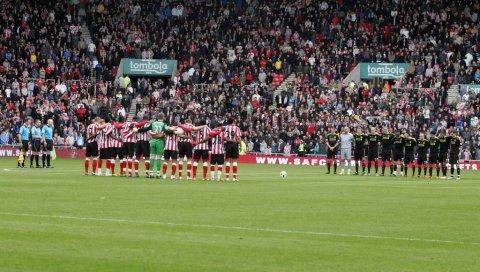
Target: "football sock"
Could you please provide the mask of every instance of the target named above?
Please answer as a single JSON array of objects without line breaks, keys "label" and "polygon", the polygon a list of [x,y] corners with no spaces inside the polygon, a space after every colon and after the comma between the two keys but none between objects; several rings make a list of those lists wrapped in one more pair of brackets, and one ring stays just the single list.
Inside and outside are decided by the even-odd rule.
[{"label": "football sock", "polygon": [[207,178],[208,170],[208,162],[203,162],[203,179],[206,179]]},{"label": "football sock", "polygon": [[335,160],[333,166],[334,164],[334,173],[336,173],[337,169],[337,163]]},{"label": "football sock", "polygon": [[162,174],[165,175],[166,175],[168,166],[168,162],[163,162],[162,170]]},{"label": "football sock", "polygon": [[128,169],[129,175],[132,175],[133,169],[133,161],[132,159],[128,159]]},{"label": "football sock", "polygon": [[390,174],[394,174],[393,173],[394,169],[393,171],[394,168],[392,162],[390,165]]},{"label": "football sock", "polygon": [[436,167],[437,177],[441,176],[440,175],[440,167],[438,166]]},{"label": "football sock", "polygon": [[98,162],[96,158],[94,158],[92,163],[93,173],[96,173],[97,167]]},{"label": "football sock", "polygon": [[447,174],[447,169],[446,165],[442,167],[444,168],[441,170],[443,170],[442,173],[443,171],[443,176],[446,176]]},{"label": "football sock", "polygon": [[327,172],[330,172],[331,164],[329,161],[327,164]]},{"label": "football sock", "polygon": [[412,165],[412,175],[414,176],[415,175],[416,167],[415,165]]},{"label": "football sock", "polygon": [[211,179],[213,180],[215,177],[215,165],[210,165],[210,169]]},{"label": "football sock", "polygon": [[115,159],[112,159],[110,163],[111,173],[113,175],[115,175],[115,166],[116,162]]},{"label": "football sock", "polygon": [[429,176],[432,176],[433,172],[433,168],[434,167],[430,166],[429,171]]},{"label": "football sock", "polygon": [[163,162],[159,159],[154,160],[156,161],[156,167],[157,175],[161,173],[160,172],[162,163]]},{"label": "football sock", "polygon": [[98,169],[102,169],[103,164],[103,160],[101,159],[100,158],[97,162],[97,167]]},{"label": "football sock", "polygon": [[49,154],[47,154],[46,158],[47,162],[47,166],[51,166],[51,155]]},{"label": "football sock", "polygon": [[382,162],[382,175],[385,174],[385,170],[386,166],[385,162]]},{"label": "football sock", "polygon": [[237,179],[237,173],[238,169],[237,162],[233,162],[233,179]]},{"label": "football sock", "polygon": [[217,178],[220,179],[221,179],[222,175],[222,170],[223,166],[222,165],[218,165],[217,170],[217,176],[218,174]]},{"label": "football sock", "polygon": [[355,172],[358,173],[358,170],[359,166],[358,161],[355,161]]},{"label": "football sock", "polygon": [[187,176],[189,179],[192,175],[191,176],[192,172],[191,174],[192,170],[192,164],[191,162],[187,162]]},{"label": "football sock", "polygon": [[106,168],[107,170],[111,168],[111,162],[108,158],[106,161]]},{"label": "football sock", "polygon": [[30,165],[33,166],[34,155],[32,154],[30,158]]},{"label": "football sock", "polygon": [[[150,160],[145,160],[145,164],[146,174],[148,177],[150,173],[149,169],[150,171],[150,165],[151,167],[150,162]],[[138,162],[137,160],[137,165],[136,169],[138,170]]]},{"label": "football sock", "polygon": [[455,165],[451,165],[450,171],[452,176],[453,176],[455,171],[454,166]]},{"label": "football sock", "polygon": [[46,154],[42,154],[42,165],[45,166],[46,158]]},{"label": "football sock", "polygon": [[369,160],[367,169],[369,174],[370,174],[371,170],[371,163]]},{"label": "football sock", "polygon": [[226,165],[226,179],[228,180],[230,176],[230,162],[227,162]]},{"label": "football sock", "polygon": [[89,167],[89,159],[86,158],[85,161],[85,166],[84,164],[85,169],[85,173],[89,174],[88,173]]},{"label": "football sock", "polygon": [[39,155],[37,155],[39,154],[35,155],[35,160],[36,166],[39,166]]},{"label": "football sock", "polygon": [[376,159],[374,163],[375,168],[375,172],[377,175],[378,171],[378,162]]},{"label": "football sock", "polygon": [[461,166],[457,164],[457,175],[460,176],[460,171],[461,171],[460,167]]},{"label": "football sock", "polygon": [[406,165],[404,170],[405,176],[407,176],[408,170],[408,165]]},{"label": "football sock", "polygon": [[174,176],[175,176],[177,167],[177,165],[174,161],[171,166],[171,175]]},{"label": "football sock", "polygon": [[194,162],[193,165],[193,179],[196,179],[197,170],[198,164],[198,162]]},{"label": "football sock", "polygon": [[362,162],[362,173],[366,173],[365,172],[366,165],[365,162]]},{"label": "football sock", "polygon": [[183,162],[179,161],[178,164],[178,170],[179,178],[182,178],[183,170]]}]

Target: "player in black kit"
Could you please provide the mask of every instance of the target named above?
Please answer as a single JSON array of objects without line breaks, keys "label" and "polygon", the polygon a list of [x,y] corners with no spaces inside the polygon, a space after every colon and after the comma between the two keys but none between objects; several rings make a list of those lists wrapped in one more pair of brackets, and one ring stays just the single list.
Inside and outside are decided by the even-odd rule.
[{"label": "player in black kit", "polygon": [[414,148],[416,144],[416,142],[415,138],[411,137],[410,137],[408,133],[404,133],[405,153],[405,163],[404,161],[405,167],[404,165],[405,171],[405,176],[408,176],[408,169],[411,164],[413,171],[412,177],[413,176],[415,176],[415,172],[414,153]]},{"label": "player in black kit", "polygon": [[393,141],[393,161],[394,167],[393,176],[397,176],[397,168],[400,163],[401,169],[401,174],[403,177],[403,167],[404,147],[404,139],[400,132],[398,130],[395,134]]},{"label": "player in black kit", "polygon": [[371,165],[372,162],[374,162],[376,176],[378,176],[378,145],[381,140],[381,135],[377,133],[376,128],[372,126],[370,134],[368,136],[368,153],[367,162],[368,174],[366,175],[370,175]]},{"label": "player in black kit", "polygon": [[439,174],[440,168],[438,164],[439,152],[439,140],[432,131],[432,134],[429,140],[429,155],[428,159],[429,167],[429,174],[428,178],[432,178],[433,176],[433,165],[435,165],[437,176],[437,178],[439,178]]},{"label": "player in black kit", "polygon": [[381,176],[385,175],[386,162],[388,161],[390,165],[390,176],[393,176],[393,172],[392,153],[393,142],[394,136],[392,133],[392,129],[386,128],[384,128],[381,136],[382,138],[382,151],[381,155],[382,163],[382,171]]},{"label": "player in black kit", "polygon": [[454,168],[458,169],[457,170],[457,180],[461,179],[460,178],[460,170],[459,157],[462,140],[457,134],[454,129],[449,137],[447,137],[450,145],[450,150],[449,159],[451,170],[450,168],[451,175],[448,179],[453,179],[454,177]]},{"label": "player in black kit", "polygon": [[354,136],[354,146],[355,144],[354,150],[355,170],[355,175],[358,175],[359,164],[363,167],[363,175],[365,171],[365,167],[364,165],[362,166],[364,157],[365,155],[365,144],[367,137],[363,133],[361,127],[358,127],[356,132]]},{"label": "player in black kit", "polygon": [[419,138],[417,142],[417,157],[418,173],[417,177],[420,178],[421,174],[421,169],[423,168],[424,177],[425,176],[427,176],[427,152],[429,145],[429,141],[425,138],[425,134],[424,133],[420,133]]},{"label": "player in black kit", "polygon": [[331,161],[332,162],[333,160],[334,168],[334,174],[336,174],[337,167],[336,156],[338,152],[338,147],[340,138],[334,127],[331,127],[330,132],[327,136],[326,138],[327,150],[327,173],[325,174],[330,174]]},{"label": "player in black kit", "polygon": [[447,171],[447,166],[446,164],[447,156],[449,148],[449,142],[447,137],[446,136],[444,131],[441,131],[438,139],[439,141],[439,152],[437,170],[437,177],[438,179],[440,164],[442,171],[442,175],[441,179],[446,179]]}]

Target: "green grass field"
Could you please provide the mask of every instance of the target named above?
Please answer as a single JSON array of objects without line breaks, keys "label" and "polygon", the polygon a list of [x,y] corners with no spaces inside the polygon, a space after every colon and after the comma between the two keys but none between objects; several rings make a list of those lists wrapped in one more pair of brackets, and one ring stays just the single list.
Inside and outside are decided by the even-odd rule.
[{"label": "green grass field", "polygon": [[[16,159],[0,159],[0,271],[350,271],[480,271],[480,185],[478,172],[462,172],[462,181],[324,175],[325,168],[317,167],[240,165],[240,183],[194,182],[83,176],[83,161],[59,159],[54,162],[55,169],[15,169]],[[288,179],[279,178],[280,170],[288,171]]]}]

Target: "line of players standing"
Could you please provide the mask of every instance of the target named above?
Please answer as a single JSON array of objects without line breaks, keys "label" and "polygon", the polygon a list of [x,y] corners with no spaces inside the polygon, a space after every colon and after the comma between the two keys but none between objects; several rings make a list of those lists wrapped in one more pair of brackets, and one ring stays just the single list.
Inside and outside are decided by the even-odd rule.
[{"label": "line of players standing", "polygon": [[[397,176],[397,171],[399,167],[401,176],[408,176],[408,169],[412,167],[412,176],[415,176],[416,168],[418,168],[417,177],[421,176],[423,167],[423,176],[427,178],[433,178],[433,169],[436,168],[436,178],[446,179],[447,173],[447,163],[451,164],[451,176],[448,178],[453,180],[455,168],[457,172],[457,179],[460,179],[460,173],[459,156],[461,148],[462,140],[453,129],[447,136],[446,130],[440,130],[438,137],[433,133],[428,140],[424,133],[420,133],[418,139],[416,139],[407,133],[395,132],[390,128],[383,128],[382,133],[378,133],[376,128],[372,127],[369,133],[363,133],[362,128],[359,127],[353,137],[353,144],[355,167],[355,175],[359,175],[359,167],[362,167],[362,175],[370,175],[372,164],[374,165],[376,177],[378,176],[379,160],[382,159],[381,172],[381,176],[385,176],[385,169],[388,161],[390,168],[390,176]],[[326,138],[327,146],[336,148],[329,149],[327,153],[327,159],[328,175],[330,172],[330,166],[333,161],[334,167],[334,172],[336,175],[336,159],[340,137],[333,127]],[[344,158],[342,150],[342,163],[349,167],[350,165],[350,158]],[[378,154],[381,145],[381,155]],[[442,176],[439,175],[442,170]]]},{"label": "line of players standing", "polygon": [[182,180],[184,162],[186,162],[187,174],[187,180],[197,180],[197,170],[200,159],[203,163],[203,180],[207,180],[208,172],[208,164],[210,160],[210,179],[215,181],[215,174],[218,174],[216,180],[223,181],[223,164],[225,163],[226,181],[230,180],[230,170],[232,170],[233,181],[238,181],[237,175],[238,169],[237,161],[239,154],[238,144],[241,138],[240,129],[235,125],[233,117],[227,120],[227,125],[211,129],[202,122],[195,127],[189,118],[184,123],[177,126],[166,126],[163,113],[158,113],[156,120],[149,121],[146,115],[141,122],[115,122],[110,124],[108,120],[97,117],[87,128],[87,140],[85,166],[85,175],[89,175],[89,165],[92,160],[92,175],[102,176],[103,161],[106,161],[106,176],[115,176],[116,159],[120,159],[120,176],[139,177],[139,161],[143,158],[145,165],[145,177],[150,178],[166,178],[169,163],[171,167],[171,179],[177,179],[177,163],[178,165],[178,178]]},{"label": "line of players standing", "polygon": [[[51,155],[53,148],[53,133],[54,127],[52,119],[47,120],[47,123],[42,126],[42,122],[38,119],[34,121],[32,117],[27,117],[24,123],[20,128],[18,135],[18,139],[21,152],[17,164],[17,168],[25,168],[25,159],[28,151],[31,151],[30,156],[30,168],[34,168],[34,160],[36,168],[53,168],[51,164]],[[41,167],[39,161],[40,155],[42,158],[42,165]]]}]

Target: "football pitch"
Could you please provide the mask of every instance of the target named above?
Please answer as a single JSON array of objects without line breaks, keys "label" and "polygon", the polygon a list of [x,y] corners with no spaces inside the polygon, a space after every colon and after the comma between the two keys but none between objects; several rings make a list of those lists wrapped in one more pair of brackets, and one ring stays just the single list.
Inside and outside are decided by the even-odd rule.
[{"label": "football pitch", "polygon": [[[16,169],[16,159],[0,159],[0,271],[350,271],[480,271],[480,172],[462,171],[462,180],[430,180],[411,178],[403,178],[326,175],[323,167],[301,166],[239,165],[239,183],[198,182],[83,176],[83,160],[60,159],[54,160],[55,169]],[[278,175],[284,169],[289,176],[283,179]]]}]

